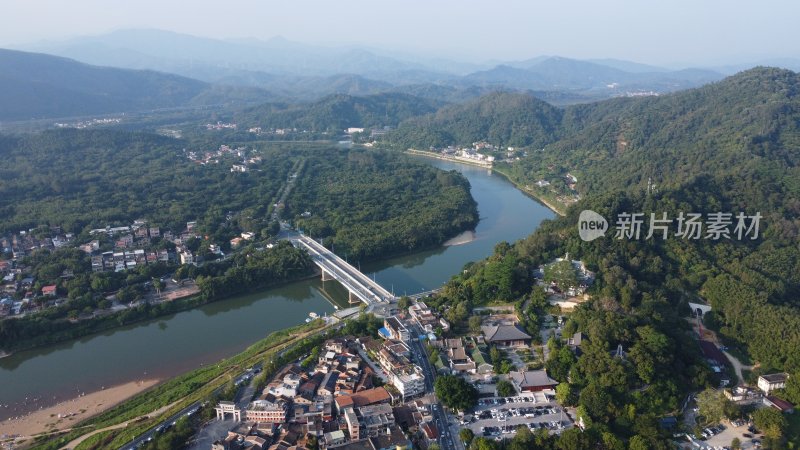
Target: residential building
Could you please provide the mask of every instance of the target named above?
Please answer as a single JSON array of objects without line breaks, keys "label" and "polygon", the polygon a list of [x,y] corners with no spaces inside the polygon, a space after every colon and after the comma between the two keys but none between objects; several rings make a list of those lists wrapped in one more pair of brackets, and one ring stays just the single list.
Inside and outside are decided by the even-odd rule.
[{"label": "residential building", "polygon": [[410,341],[411,335],[409,331],[406,327],[396,316],[385,318],[384,323],[384,327],[388,332],[388,336],[392,339],[399,340],[405,342]]},{"label": "residential building", "polygon": [[408,307],[409,314],[413,320],[417,322],[419,326],[427,330],[426,326],[432,330],[437,325],[438,321],[437,317],[424,302],[418,302]]},{"label": "residential building", "polygon": [[395,419],[390,405],[386,404],[377,404],[356,409],[359,420],[360,427],[359,436],[364,437],[372,437],[387,434],[395,424]]},{"label": "residential building", "polygon": [[785,388],[787,379],[790,376],[786,373],[776,373],[772,374],[763,375],[759,376],[757,383],[758,388],[766,394],[768,394],[772,391],[777,389],[781,389]]},{"label": "residential building", "polygon": [[419,395],[425,394],[425,377],[417,370],[406,370],[404,371],[400,371],[392,372],[392,384],[400,393],[404,402]]},{"label": "residential building", "polygon": [[245,421],[250,421],[258,423],[286,423],[288,408],[288,403],[285,399],[268,394],[261,399],[251,402],[244,412]]},{"label": "residential building", "polygon": [[337,408],[341,413],[344,410],[371,405],[384,403],[388,403],[391,401],[391,397],[387,391],[382,387],[381,387],[360,391],[350,395],[342,395],[335,397],[335,401]]},{"label": "residential building", "polygon": [[55,296],[57,295],[56,288],[57,290],[56,285],[50,285],[46,286],[42,286],[42,295],[47,296]]},{"label": "residential building", "polygon": [[782,413],[790,414],[794,412],[794,405],[789,402],[774,396],[766,396],[764,399],[764,404],[768,406],[772,407],[776,409]]},{"label": "residential building", "polygon": [[328,447],[340,445],[346,443],[345,433],[341,430],[336,430],[336,431],[324,433],[324,437],[325,445]]},{"label": "residential building", "polygon": [[191,251],[187,250],[185,250],[179,253],[180,257],[181,264],[187,265],[191,264],[195,264],[195,260],[194,256]]}]

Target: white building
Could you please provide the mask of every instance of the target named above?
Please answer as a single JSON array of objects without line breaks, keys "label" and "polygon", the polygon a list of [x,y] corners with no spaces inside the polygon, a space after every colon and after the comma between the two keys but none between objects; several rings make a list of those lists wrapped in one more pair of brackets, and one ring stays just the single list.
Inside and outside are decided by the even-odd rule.
[{"label": "white building", "polygon": [[392,373],[392,383],[398,390],[402,396],[403,401],[425,393],[425,377],[416,370],[413,371],[401,372],[396,372]]}]

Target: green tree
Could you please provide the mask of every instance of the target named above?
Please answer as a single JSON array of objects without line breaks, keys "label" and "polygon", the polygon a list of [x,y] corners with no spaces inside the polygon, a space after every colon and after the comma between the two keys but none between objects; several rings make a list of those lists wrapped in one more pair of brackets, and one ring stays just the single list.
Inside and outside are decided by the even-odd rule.
[{"label": "green tree", "polygon": [[471,444],[469,448],[471,450],[500,450],[500,445],[496,441],[485,438],[486,437],[479,436],[474,439]]},{"label": "green tree", "polygon": [[718,422],[725,416],[725,412],[728,407],[729,400],[724,395],[723,391],[711,389],[709,388],[697,394],[696,400],[699,410],[699,415],[703,416],[706,424],[711,423]]},{"label": "green tree", "polygon": [[752,416],[754,425],[767,437],[773,440],[777,440],[780,439],[787,425],[787,420],[780,411],[770,407],[763,407],[753,412]]},{"label": "green tree", "polygon": [[731,442],[730,446],[731,450],[741,450],[741,442],[739,438],[738,437],[734,437]]},{"label": "green tree", "polygon": [[510,397],[516,395],[516,390],[511,382],[504,380],[499,380],[496,385],[497,394],[501,397]]},{"label": "green tree", "polygon": [[437,378],[434,384],[435,393],[438,399],[446,406],[453,409],[463,411],[471,408],[477,403],[478,393],[474,386],[463,379],[459,377],[451,375],[445,375]]},{"label": "green tree", "polygon": [[576,395],[571,385],[567,382],[560,382],[556,387],[556,399],[558,403],[564,406],[574,406],[576,400]]},{"label": "green tree", "polygon": [[410,306],[411,306],[411,302],[410,298],[406,296],[402,296],[398,301],[398,308],[402,311],[407,311]]},{"label": "green tree", "polygon": [[639,435],[634,435],[630,440],[628,446],[628,450],[649,450],[650,446],[647,440],[643,437]]},{"label": "green tree", "polygon": [[471,316],[468,320],[468,324],[470,332],[474,334],[480,334],[481,330],[482,318],[479,316]]},{"label": "green tree", "polygon": [[459,436],[462,441],[466,445],[464,446],[469,447],[471,443],[474,438],[474,434],[472,430],[468,428],[463,428],[459,430]]},{"label": "green tree", "polygon": [[800,405],[800,370],[790,375],[786,382],[786,386],[784,390],[785,394],[787,400],[797,405]]}]

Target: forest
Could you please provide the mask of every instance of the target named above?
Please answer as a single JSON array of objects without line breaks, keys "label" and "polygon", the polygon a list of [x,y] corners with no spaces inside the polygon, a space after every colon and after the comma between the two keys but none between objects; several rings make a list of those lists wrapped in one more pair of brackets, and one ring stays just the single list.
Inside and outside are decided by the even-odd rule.
[{"label": "forest", "polygon": [[338,151],[331,150],[322,158],[309,159],[286,203],[285,216],[293,219],[297,227],[310,236],[323,239],[326,246],[335,248],[336,253],[354,260],[368,260],[437,245],[460,232],[477,225],[477,206],[469,192],[469,182],[456,171],[444,172],[397,154],[364,150]]},{"label": "forest", "polygon": [[[800,377],[800,304],[798,300],[800,252],[797,245],[800,228],[800,124],[800,75],[786,70],[757,68],[702,88],[654,98],[617,99],[564,109],[555,136],[531,137],[549,141],[542,149],[528,148],[529,155],[516,162],[499,166],[518,184],[529,187],[535,180],[562,178],[567,172],[577,177],[576,190],[584,198],[565,210],[567,215],[543,224],[533,235],[512,245],[498,245],[493,256],[468,268],[449,282],[436,304],[450,321],[464,321],[473,307],[496,301],[526,305],[522,324],[532,328],[548,309],[540,294],[530,288],[529,271],[567,253],[599,275],[591,289],[593,299],[573,312],[564,330],[583,332],[589,341],[577,358],[554,341],[549,344],[555,356],[546,363],[549,373],[561,383],[558,392],[561,399],[576,406],[587,427],[587,433],[562,435],[557,441],[532,436],[540,448],[619,448],[612,440],[627,441],[628,448],[667,448],[668,437],[659,428],[657,418],[677,413],[686,393],[718,385],[699,353],[686,317],[691,314],[688,302],[707,302],[714,310],[703,319],[707,327],[718,332],[724,343],[759,365],[756,373],[789,372],[792,378]],[[670,235],[668,239],[616,239],[613,219],[626,212],[665,213],[674,219],[681,212],[707,215],[716,212],[762,214],[758,239],[687,239]],[[612,231],[603,238],[586,243],[578,237],[578,214],[587,208],[609,218]],[[777,394],[793,402],[800,401],[796,384]],[[611,356],[619,344],[627,355],[622,359]],[[498,447],[492,442],[478,442],[480,448]],[[781,446],[779,437],[769,444]]]}]

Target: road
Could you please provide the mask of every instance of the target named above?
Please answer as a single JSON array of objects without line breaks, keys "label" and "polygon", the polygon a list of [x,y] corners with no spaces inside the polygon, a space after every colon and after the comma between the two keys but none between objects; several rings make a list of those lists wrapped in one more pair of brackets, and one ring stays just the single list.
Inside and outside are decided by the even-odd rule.
[{"label": "road", "polygon": [[[432,410],[432,415],[440,434],[439,443],[440,447],[444,450],[463,450],[460,439],[453,430],[450,420],[442,404],[438,402],[431,404]],[[434,394],[435,371],[431,367],[422,343],[417,337],[425,333],[416,325],[411,327],[414,334],[410,342],[410,346],[412,353],[412,357],[421,368],[425,379],[426,393],[430,394]]]}]

